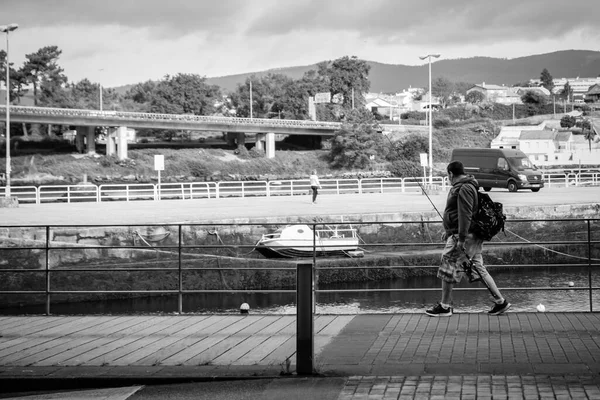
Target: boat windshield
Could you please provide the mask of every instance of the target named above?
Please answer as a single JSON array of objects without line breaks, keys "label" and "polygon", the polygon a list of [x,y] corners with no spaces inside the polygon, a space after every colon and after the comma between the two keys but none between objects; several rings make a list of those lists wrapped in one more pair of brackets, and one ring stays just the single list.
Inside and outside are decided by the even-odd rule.
[{"label": "boat windshield", "polygon": [[530,160],[529,158],[525,157],[510,157],[512,158],[508,158],[510,164],[514,167],[518,169],[518,170],[529,169],[537,170],[537,169]]}]

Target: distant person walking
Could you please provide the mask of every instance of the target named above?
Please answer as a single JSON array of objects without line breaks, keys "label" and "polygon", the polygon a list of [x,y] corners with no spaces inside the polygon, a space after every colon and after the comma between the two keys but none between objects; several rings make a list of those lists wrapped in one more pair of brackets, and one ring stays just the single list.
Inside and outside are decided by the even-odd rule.
[{"label": "distant person walking", "polygon": [[442,281],[442,295],[441,302],[431,308],[426,310],[426,314],[433,317],[448,317],[453,314],[452,301],[452,292],[454,285],[460,282],[465,274],[464,265],[471,260],[473,273],[475,278],[472,282],[482,280],[494,299],[494,304],[488,314],[493,315],[500,315],[509,309],[511,305],[502,296],[493,279],[484,266],[482,256],[483,240],[476,237],[470,232],[472,217],[478,206],[478,197],[477,193],[479,185],[475,178],[465,174],[463,164],[459,161],[452,161],[447,167],[448,175],[452,185],[448,195],[443,217],[444,234],[441,239],[446,241],[437,275]]},{"label": "distant person walking", "polygon": [[311,172],[310,179],[310,185],[312,192],[312,204],[316,204],[316,201],[318,193],[318,189],[321,189],[321,187],[318,176],[317,177],[317,172],[318,171],[314,170]]}]

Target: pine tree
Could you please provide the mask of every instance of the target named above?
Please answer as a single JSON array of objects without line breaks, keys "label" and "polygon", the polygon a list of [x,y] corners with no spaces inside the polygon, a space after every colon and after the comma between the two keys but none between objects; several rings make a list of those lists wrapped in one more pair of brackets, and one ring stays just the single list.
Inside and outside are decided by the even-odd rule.
[{"label": "pine tree", "polygon": [[546,68],[544,68],[540,76],[541,85],[550,91],[551,91],[554,86],[553,82],[553,78],[552,76]]}]

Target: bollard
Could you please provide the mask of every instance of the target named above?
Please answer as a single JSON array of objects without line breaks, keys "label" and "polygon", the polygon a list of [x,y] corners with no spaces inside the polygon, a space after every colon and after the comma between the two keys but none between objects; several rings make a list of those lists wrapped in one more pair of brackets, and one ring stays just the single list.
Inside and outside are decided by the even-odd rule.
[{"label": "bollard", "polygon": [[298,375],[312,375],[314,371],[314,337],[313,314],[313,265],[310,263],[299,263],[297,266],[297,284],[296,293],[297,315],[297,338],[296,361],[296,369]]}]

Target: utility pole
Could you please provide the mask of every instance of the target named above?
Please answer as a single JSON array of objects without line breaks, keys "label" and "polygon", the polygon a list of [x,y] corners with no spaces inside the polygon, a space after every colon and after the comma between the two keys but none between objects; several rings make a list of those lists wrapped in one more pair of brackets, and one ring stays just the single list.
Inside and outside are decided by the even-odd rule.
[{"label": "utility pole", "polygon": [[250,98],[250,119],[254,118],[253,117],[253,107],[252,90],[252,80],[250,80],[250,92],[249,90]]}]

